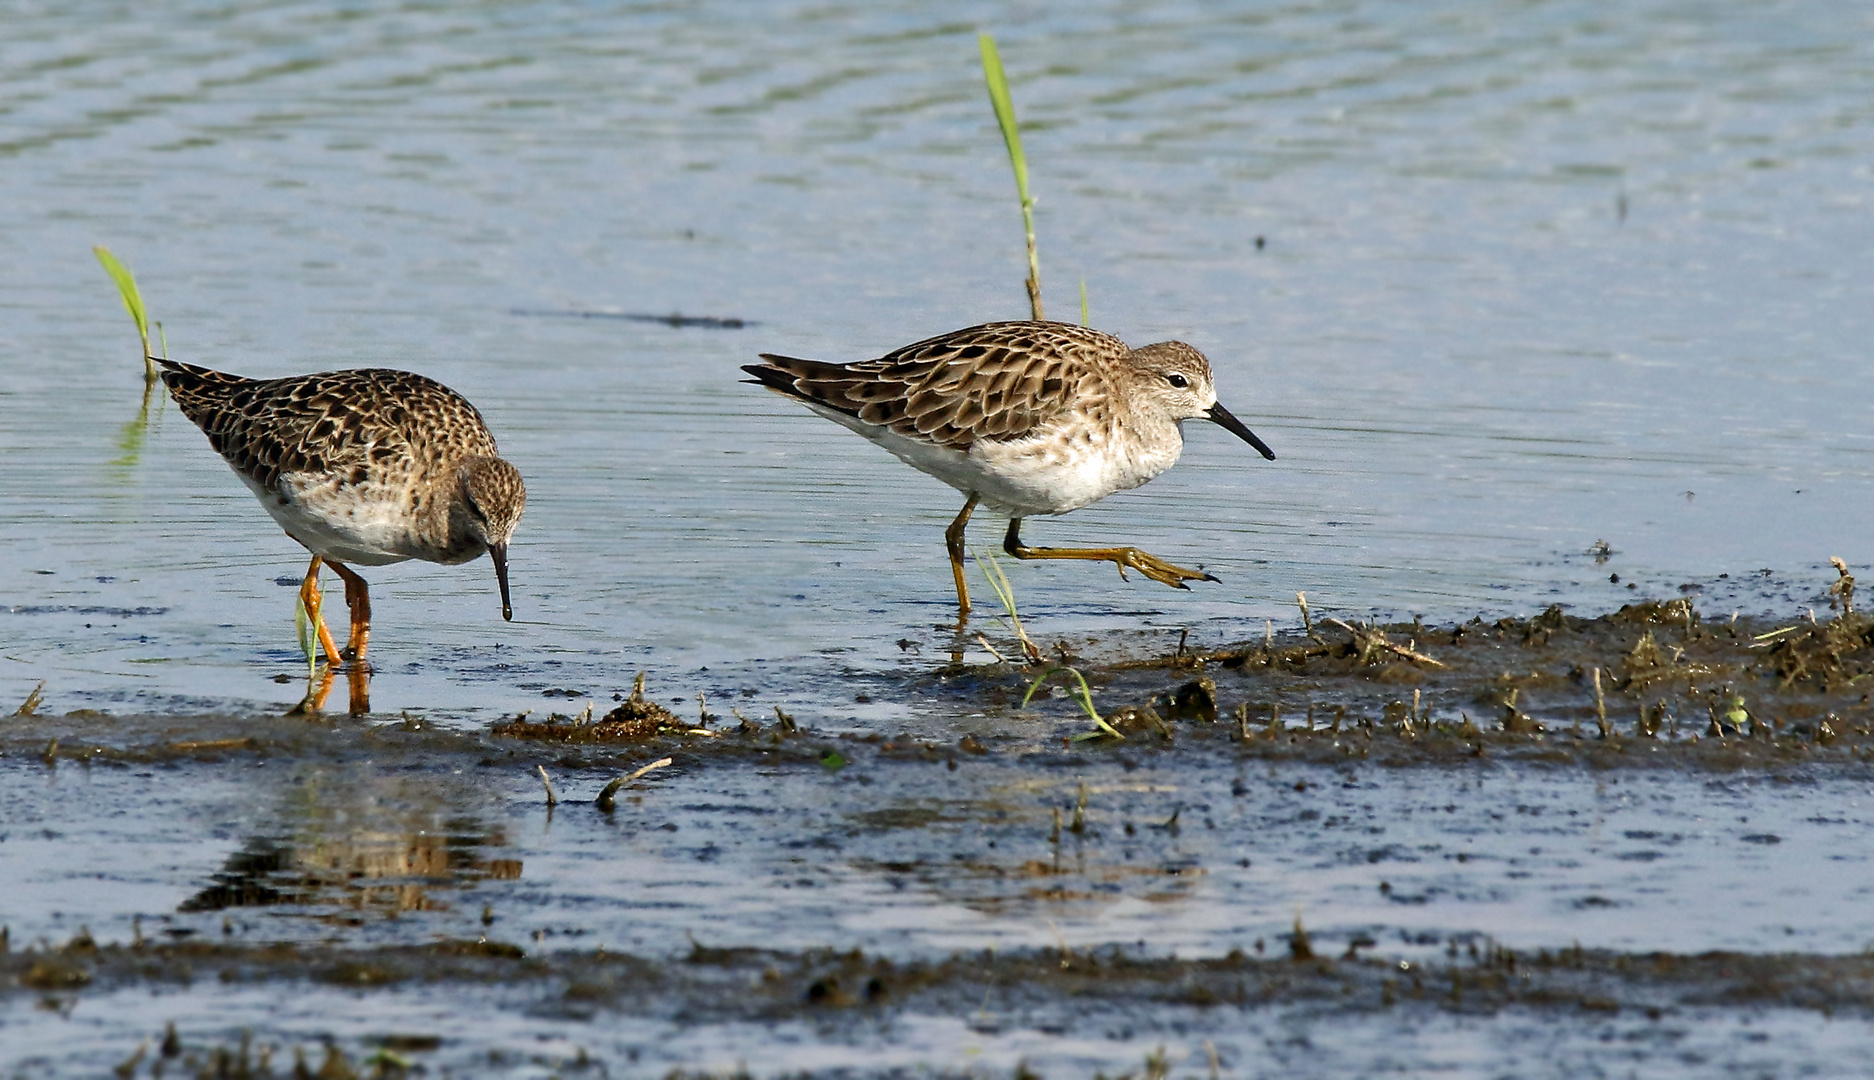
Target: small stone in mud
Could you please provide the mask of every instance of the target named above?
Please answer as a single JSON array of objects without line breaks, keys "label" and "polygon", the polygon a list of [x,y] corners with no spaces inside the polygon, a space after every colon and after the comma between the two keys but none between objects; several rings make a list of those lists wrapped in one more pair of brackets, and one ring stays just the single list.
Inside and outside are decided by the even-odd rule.
[{"label": "small stone in mud", "polygon": [[1169,709],[1171,718],[1215,722],[1217,718],[1216,687],[1215,681],[1208,676],[1203,676],[1179,687],[1173,694]]}]

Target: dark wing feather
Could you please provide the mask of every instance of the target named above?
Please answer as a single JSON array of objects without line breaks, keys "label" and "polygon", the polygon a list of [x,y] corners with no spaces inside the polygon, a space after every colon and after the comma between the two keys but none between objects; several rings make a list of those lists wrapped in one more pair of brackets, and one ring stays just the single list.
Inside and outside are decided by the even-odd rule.
[{"label": "dark wing feather", "polygon": [[367,470],[404,460],[413,464],[448,461],[466,454],[496,455],[495,445],[473,404],[438,382],[412,373],[382,369],[363,369],[268,380],[250,379],[163,359],[163,379],[181,410],[206,433],[213,447],[239,472],[271,490],[283,472],[335,475],[340,483],[363,483]]},{"label": "dark wing feather", "polygon": [[1071,324],[1005,321],[955,331],[908,345],[877,359],[840,365],[762,353],[767,365],[743,367],[760,384],[784,394],[831,408],[874,424],[963,451],[976,442],[1020,439],[1056,418],[1086,394],[1110,392],[1110,371],[1130,354],[1125,344],[1109,335]]}]

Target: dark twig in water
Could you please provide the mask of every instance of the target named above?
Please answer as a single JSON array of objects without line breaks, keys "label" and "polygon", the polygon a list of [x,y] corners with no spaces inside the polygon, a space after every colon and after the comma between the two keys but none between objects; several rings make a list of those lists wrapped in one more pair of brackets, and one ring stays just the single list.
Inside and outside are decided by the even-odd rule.
[{"label": "dark twig in water", "polygon": [[125,1079],[132,1077],[151,1046],[147,1037],[138,1046],[129,1058],[113,1068],[113,1075]]},{"label": "dark twig in water", "polygon": [[1598,666],[1592,669],[1592,674],[1596,703],[1597,722],[1601,738],[1606,739],[1611,737],[1612,729],[1607,717],[1606,705],[1601,676],[1601,670]]},{"label": "dark twig in water", "polygon": [[1311,940],[1304,926],[1299,908],[1297,911],[1293,925],[1293,932],[1290,938],[1290,957],[1296,961],[1307,961],[1314,958]]},{"label": "dark twig in water", "polygon": [[608,813],[614,810],[616,792],[622,787],[643,777],[651,771],[672,765],[673,758],[665,757],[640,768],[632,773],[614,779],[603,789],[594,801],[599,809]]},{"label": "dark twig in water", "polygon": [[1327,621],[1347,631],[1354,638],[1354,643],[1361,653],[1363,662],[1370,661],[1371,656],[1381,651],[1390,651],[1404,658],[1439,668],[1446,666],[1436,659],[1408,647],[1391,641],[1384,632],[1370,628],[1357,628],[1337,618],[1331,618]]},{"label": "dark twig in water", "polygon": [[662,314],[566,309],[518,309],[511,309],[511,315],[526,317],[545,317],[591,319],[607,319],[660,324],[676,328],[725,329],[739,329],[761,325],[758,321],[734,317],[690,316],[675,312]]}]

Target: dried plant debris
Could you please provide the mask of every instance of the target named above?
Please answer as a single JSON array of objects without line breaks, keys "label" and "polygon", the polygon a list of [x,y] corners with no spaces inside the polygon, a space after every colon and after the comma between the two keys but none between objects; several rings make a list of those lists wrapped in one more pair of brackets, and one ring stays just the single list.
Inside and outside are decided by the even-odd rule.
[{"label": "dried plant debris", "polygon": [[1810,756],[1824,746],[1840,757],[1874,762],[1874,618],[1852,610],[1852,585],[1836,589],[1837,613],[1829,619],[1704,618],[1689,597],[1633,603],[1598,618],[1581,618],[1554,606],[1531,618],[1477,619],[1453,626],[1357,624],[1316,615],[1305,635],[1267,636],[1225,648],[1097,663],[1076,658],[1115,728],[1134,741],[1229,738],[1258,754],[1318,757],[1379,755],[1396,763],[1510,752],[1541,757],[1592,755],[1602,760],[1701,760],[1716,764]]},{"label": "dried plant debris", "polygon": [[38,707],[43,703],[44,697],[43,693],[46,683],[42,679],[12,715],[17,718],[28,718],[34,716]]},{"label": "dried plant debris", "polygon": [[1764,635],[1767,648],[1765,658],[1773,667],[1783,689],[1807,684],[1825,694],[1862,689],[1864,699],[1871,682],[1869,675],[1874,669],[1874,617],[1847,613],[1825,623],[1800,624]]},{"label": "dried plant debris", "polygon": [[645,696],[645,673],[639,672],[632,692],[622,703],[598,720],[592,720],[590,707],[582,716],[551,715],[546,721],[529,721],[523,716],[493,726],[491,730],[494,735],[541,741],[573,743],[609,743],[644,741],[667,735],[692,734],[714,735],[712,731],[684,722],[668,709]]}]

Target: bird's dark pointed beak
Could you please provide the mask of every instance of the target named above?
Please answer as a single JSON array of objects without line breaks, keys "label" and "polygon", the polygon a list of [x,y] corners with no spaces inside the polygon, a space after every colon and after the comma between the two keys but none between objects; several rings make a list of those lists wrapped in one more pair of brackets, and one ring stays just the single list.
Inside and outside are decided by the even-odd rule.
[{"label": "bird's dark pointed beak", "polygon": [[1219,403],[1212,406],[1206,413],[1207,418],[1236,435],[1256,449],[1266,460],[1274,460],[1276,456],[1267,445]]},{"label": "bird's dark pointed beak", "polygon": [[507,567],[507,544],[491,544],[488,550],[496,572],[502,604],[503,620],[512,621],[512,614]]}]

